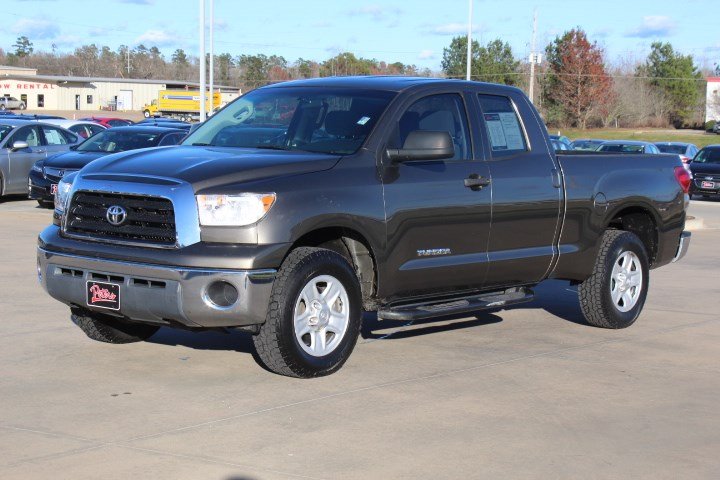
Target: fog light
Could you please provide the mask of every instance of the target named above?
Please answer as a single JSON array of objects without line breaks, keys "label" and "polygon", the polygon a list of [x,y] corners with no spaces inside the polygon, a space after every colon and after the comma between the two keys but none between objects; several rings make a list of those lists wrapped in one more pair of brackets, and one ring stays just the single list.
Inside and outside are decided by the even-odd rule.
[{"label": "fog light", "polygon": [[42,279],[43,275],[42,273],[42,269],[39,259],[37,262],[37,275],[39,283],[42,285]]},{"label": "fog light", "polygon": [[228,308],[237,302],[238,298],[238,291],[234,285],[224,281],[216,281],[209,285],[206,290],[204,296],[206,301],[213,305],[212,306],[220,308]]}]

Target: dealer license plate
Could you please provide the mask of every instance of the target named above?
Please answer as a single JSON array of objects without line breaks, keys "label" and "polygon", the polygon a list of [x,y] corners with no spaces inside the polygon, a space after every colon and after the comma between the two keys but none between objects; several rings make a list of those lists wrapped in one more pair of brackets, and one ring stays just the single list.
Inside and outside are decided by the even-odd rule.
[{"label": "dealer license plate", "polygon": [[715,183],[711,181],[702,181],[702,185],[701,183],[702,188],[706,188],[711,189],[715,188]]},{"label": "dealer license plate", "polygon": [[116,310],[120,310],[120,285],[116,284],[92,281],[87,281],[86,288],[87,299],[86,302],[88,306]]}]

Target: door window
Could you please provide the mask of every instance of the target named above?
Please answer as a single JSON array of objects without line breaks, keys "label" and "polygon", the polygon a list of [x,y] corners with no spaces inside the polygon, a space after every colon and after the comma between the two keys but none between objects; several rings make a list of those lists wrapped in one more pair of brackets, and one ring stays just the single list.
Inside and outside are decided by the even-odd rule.
[{"label": "door window", "polygon": [[520,122],[512,103],[509,98],[502,96],[480,94],[478,96],[483,114],[483,118],[487,131],[493,153],[493,156],[514,154],[527,150],[527,142]]},{"label": "door window", "polygon": [[447,131],[452,137],[455,153],[451,160],[462,160],[471,158],[467,117],[462,99],[459,94],[441,94],[425,97],[415,102],[403,114],[394,130],[390,143],[390,148],[402,148],[410,132],[418,130],[429,131]]},{"label": "door window", "polygon": [[169,134],[164,137],[160,142],[158,146],[163,146],[176,145],[184,138],[185,134],[179,133],[172,133],[174,134]]},{"label": "door window", "polygon": [[33,126],[27,126],[19,129],[13,136],[9,143],[11,145],[19,141],[26,142],[29,147],[35,147],[40,145],[39,134],[37,127]]},{"label": "door window", "polygon": [[45,138],[47,145],[65,145],[74,142],[75,140],[70,138],[67,134],[61,130],[57,128],[49,126],[43,125],[42,128]]}]

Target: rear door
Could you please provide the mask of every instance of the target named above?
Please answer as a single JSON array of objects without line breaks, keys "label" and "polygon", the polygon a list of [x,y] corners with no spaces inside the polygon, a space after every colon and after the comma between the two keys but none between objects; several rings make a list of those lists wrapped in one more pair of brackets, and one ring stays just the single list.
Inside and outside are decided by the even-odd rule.
[{"label": "rear door", "polygon": [[545,277],[556,255],[556,243],[559,232],[562,195],[560,174],[555,155],[548,145],[545,131],[538,121],[534,110],[520,93],[498,90],[497,94],[480,93],[475,96],[481,112],[479,126],[486,131],[493,203],[492,226],[488,250],[489,266],[485,284],[486,289],[538,282]]},{"label": "rear door", "polygon": [[[46,157],[46,149],[42,144],[40,132],[38,126],[33,124],[24,126],[17,129],[12,135],[7,142],[4,154],[8,156],[8,168],[9,174],[6,180],[6,194],[15,193],[23,193],[27,191],[28,176],[32,167],[35,162]],[[29,147],[13,151],[11,146],[16,142],[26,142]]]},{"label": "rear door", "polygon": [[452,159],[408,162],[391,164],[385,155],[382,162],[382,169],[387,231],[387,258],[378,262],[381,269],[379,291],[380,297],[389,302],[399,297],[425,296],[450,291],[478,289],[484,281],[487,265],[487,247],[491,210],[489,189],[472,189],[465,186],[465,179],[481,177],[487,178],[489,174],[481,149],[474,148],[467,115],[476,111],[461,90],[414,95],[399,106],[391,122],[385,148],[401,148],[409,133],[415,130],[447,131],[454,140],[455,155]]},{"label": "rear door", "polygon": [[63,129],[50,125],[41,125],[41,131],[43,135],[43,139],[46,145],[47,152],[47,156],[51,156],[57,153],[63,152],[68,150],[72,144],[76,143],[78,139],[76,135]]}]

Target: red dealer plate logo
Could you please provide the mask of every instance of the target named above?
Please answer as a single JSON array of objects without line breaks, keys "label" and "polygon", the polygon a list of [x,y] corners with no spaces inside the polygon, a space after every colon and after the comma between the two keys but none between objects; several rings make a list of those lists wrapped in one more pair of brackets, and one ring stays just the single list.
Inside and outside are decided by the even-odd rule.
[{"label": "red dealer plate logo", "polygon": [[86,301],[87,305],[92,307],[116,310],[120,310],[120,285],[102,282],[88,281],[86,285],[87,300]]}]

